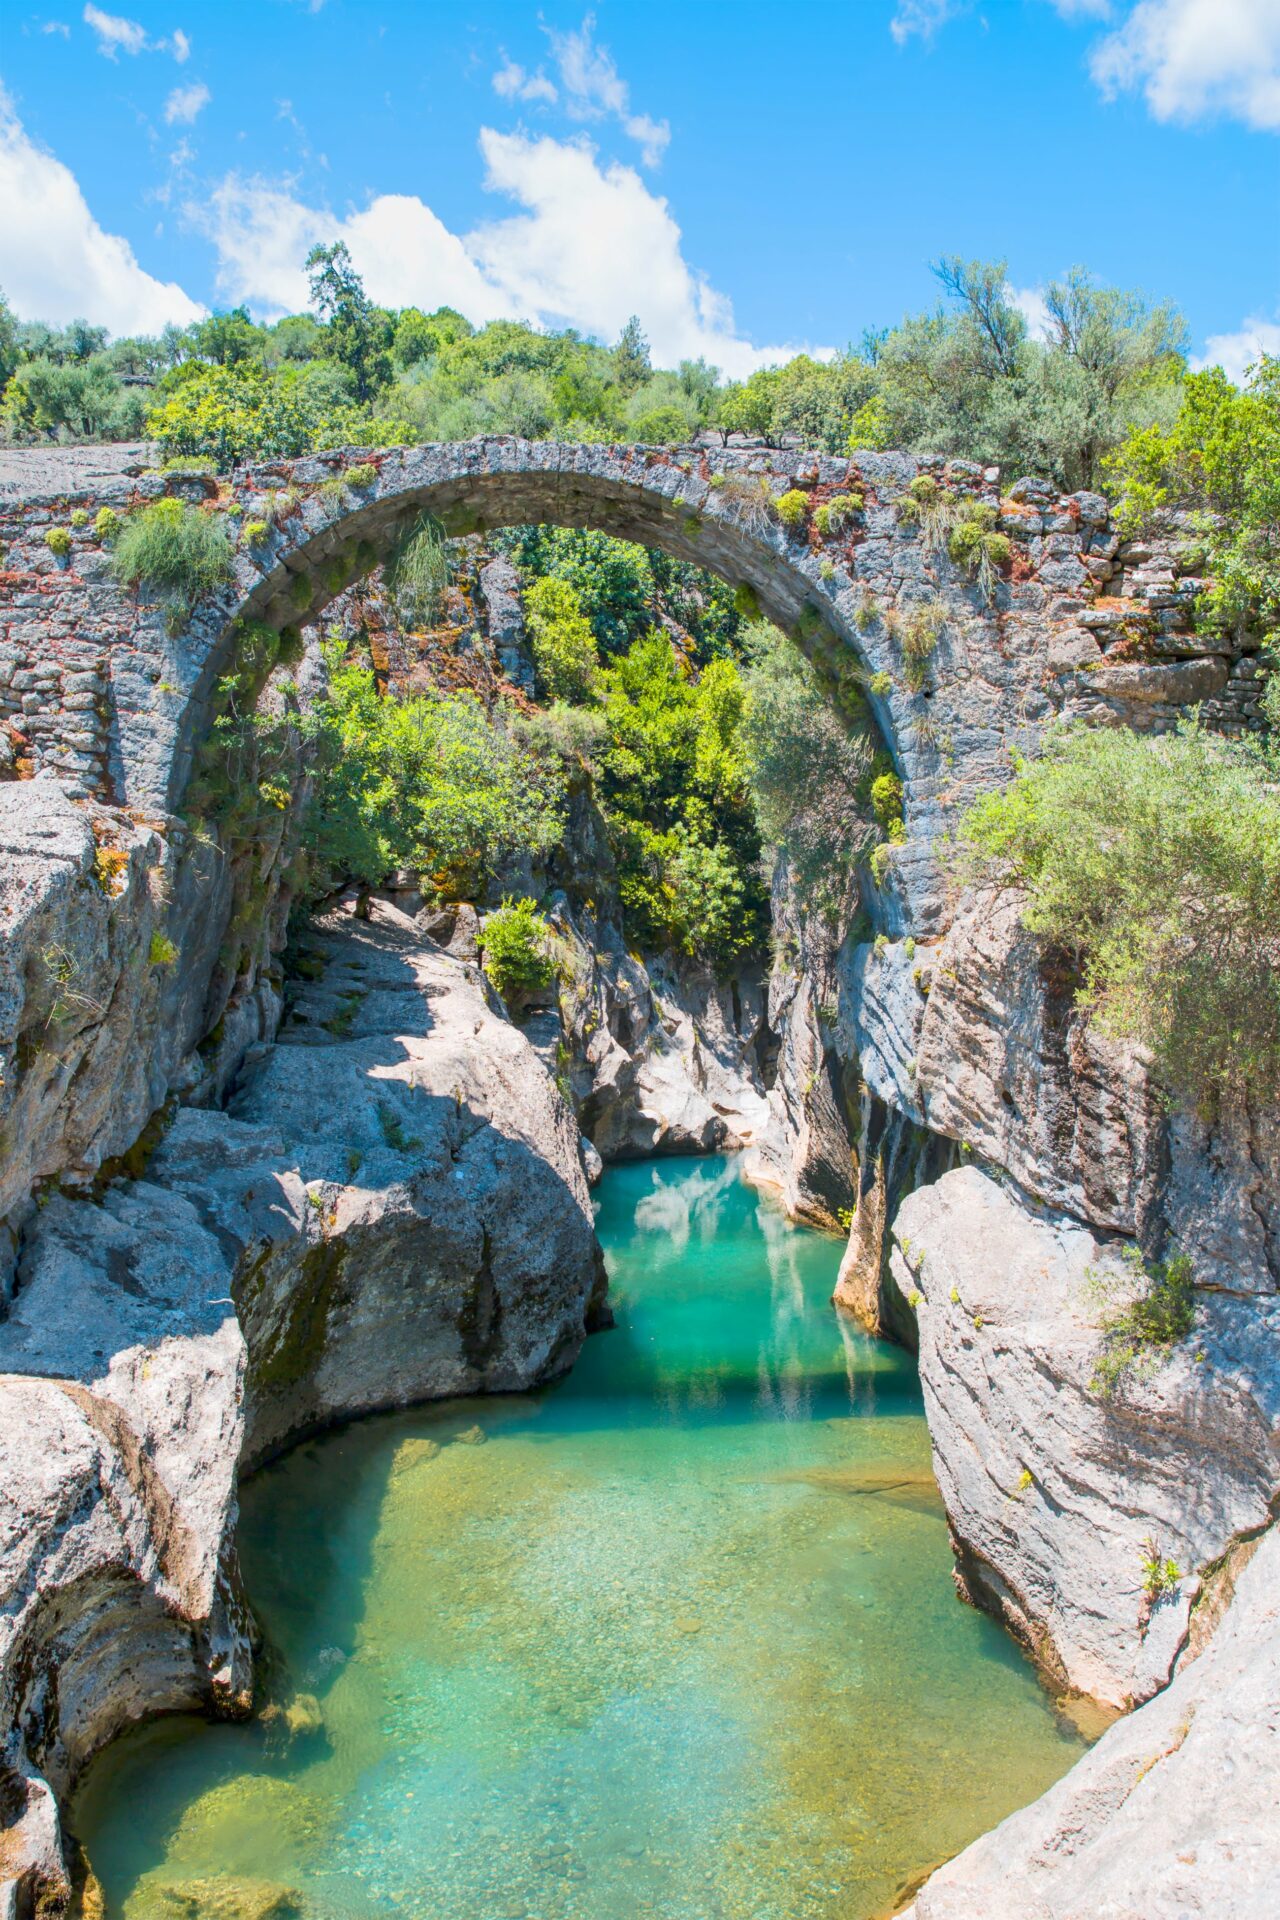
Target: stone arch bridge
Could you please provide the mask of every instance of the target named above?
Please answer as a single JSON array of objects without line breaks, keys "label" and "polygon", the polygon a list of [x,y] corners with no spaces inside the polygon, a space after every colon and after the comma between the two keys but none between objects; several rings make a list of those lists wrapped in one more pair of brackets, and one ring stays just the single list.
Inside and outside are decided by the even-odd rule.
[{"label": "stone arch bridge", "polygon": [[[533,443],[507,437],[388,450],[351,450],[237,469],[228,480],[151,471],[142,446],[0,455],[0,745],[17,775],[57,779],[68,792],[159,815],[177,812],[219,677],[231,668],[241,623],[310,624],[426,510],[452,535],[536,522],[592,528],[661,549],[753,590],[764,613],[788,629],[840,679],[851,673],[864,689],[903,779],[908,837],[877,909],[889,931],[936,932],[946,911],[935,851],[960,805],[1007,774],[1012,751],[1032,749],[1043,725],[1057,715],[1167,728],[1185,704],[1201,701],[1216,724],[1238,729],[1256,713],[1256,660],[1192,632],[1192,604],[1201,584],[1172,547],[1120,541],[1099,495],[1056,496],[1044,483],[1021,479],[1002,494],[995,469],[885,452],[838,457],[804,452]],[[173,635],[155,596],[118,590],[93,524],[102,505],[119,510],[173,494],[224,513],[235,544],[234,578]],[[1011,552],[985,593],[903,502],[921,471],[931,473],[944,497],[985,501]],[[904,630],[923,608],[932,651],[913,668],[904,648]],[[70,548],[60,556],[46,542],[52,528],[66,528]],[[859,509],[825,516],[821,508],[851,495]],[[242,529],[273,519],[267,538],[251,543]]]}]

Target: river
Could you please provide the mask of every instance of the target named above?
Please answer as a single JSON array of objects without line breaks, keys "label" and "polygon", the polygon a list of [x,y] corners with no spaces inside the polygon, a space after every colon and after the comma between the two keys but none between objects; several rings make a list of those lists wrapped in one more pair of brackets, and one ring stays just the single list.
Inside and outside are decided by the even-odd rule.
[{"label": "river", "polygon": [[242,1488],[242,1568],[266,1636],[273,1711],[246,1727],[170,1719],[121,1738],[90,1770],[73,1815],[115,1920],[353,1920],[389,1914],[463,1920],[873,1920],[920,1874],[1059,1778],[1083,1748],[1012,1642],[989,1620],[957,1602],[914,1366],[905,1352],[866,1337],[829,1305],[839,1243],[790,1225],[722,1159],[649,1162],[609,1170],[597,1198],[619,1325],[590,1339],[571,1377],[539,1394],[448,1403],[369,1420],[303,1444]]}]

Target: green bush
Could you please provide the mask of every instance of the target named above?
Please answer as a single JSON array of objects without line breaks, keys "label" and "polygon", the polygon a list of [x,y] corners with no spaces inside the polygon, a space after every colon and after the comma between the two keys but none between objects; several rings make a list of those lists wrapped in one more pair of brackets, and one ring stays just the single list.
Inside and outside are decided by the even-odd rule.
[{"label": "green bush", "polygon": [[1176,1095],[1201,1105],[1233,1087],[1271,1104],[1280,1086],[1280,796],[1269,761],[1185,722],[1176,734],[1142,738],[1124,729],[1068,729],[1047,738],[1041,760],[1019,763],[1011,785],[977,803],[961,823],[960,870],[965,876],[1020,886],[1026,893],[1025,924],[1077,961],[1080,998],[1106,1031],[1150,1048],[1158,1077]]},{"label": "green bush", "polygon": [[394,870],[410,868],[443,892],[470,897],[511,856],[543,860],[564,835],[565,797],[559,767],[522,744],[497,716],[491,720],[477,700],[466,694],[420,695],[400,700],[380,694],[367,659],[349,654],[340,638],[323,645],[330,685],[305,726],[315,745],[313,795],[303,826],[314,889],[322,891],[346,875],[377,886]]},{"label": "green bush", "polygon": [[863,496],[859,494],[849,493],[836,495],[814,512],[814,525],[822,536],[841,531],[854,517],[862,512],[865,504]]},{"label": "green bush", "polygon": [[1226,624],[1280,619],[1280,357],[1262,355],[1240,389],[1217,366],[1192,375],[1183,384],[1177,416],[1170,425],[1131,425],[1126,441],[1107,461],[1108,480],[1119,493],[1116,522],[1125,533],[1137,533],[1177,509],[1197,515],[1213,577],[1206,600],[1209,616]]},{"label": "green bush", "polygon": [[887,832],[894,822],[902,818],[904,792],[902,782],[898,775],[890,770],[879,774],[871,783],[870,796],[872,810],[878,824]]},{"label": "green bush", "polygon": [[378,476],[378,467],[372,463],[363,463],[347,468],[342,476],[348,488],[358,491],[368,489],[376,483]]},{"label": "green bush", "polygon": [[801,489],[789,489],[781,494],[774,503],[774,510],[778,519],[789,532],[797,532],[805,523],[809,510],[809,495]]},{"label": "green bush", "polygon": [[271,528],[265,520],[250,520],[245,523],[243,529],[243,539],[245,544],[250,547],[258,547],[264,544],[270,536]]},{"label": "green bush", "polygon": [[108,506],[104,506],[98,512],[94,520],[94,531],[99,541],[104,544],[108,544],[116,538],[122,526],[121,516],[116,510]]},{"label": "green bush", "polygon": [[524,594],[524,608],[528,624],[539,690],[544,698],[576,705],[588,705],[596,698],[600,665],[593,630],[583,612],[578,592],[567,580],[547,576],[536,581]]},{"label": "green bush", "polygon": [[518,1000],[549,985],[554,976],[554,965],[550,949],[550,931],[545,920],[536,910],[534,902],[526,897],[516,900],[506,897],[498,909],[483,918],[479,938],[484,970],[504,1001]]},{"label": "green bush", "polygon": [[159,931],[154,931],[151,936],[148,956],[149,964],[154,967],[170,967],[180,958],[180,949],[167,935]]},{"label": "green bush", "polygon": [[50,552],[57,558],[66,558],[70,553],[72,544],[69,531],[65,527],[55,526],[46,530],[44,537],[45,543]]},{"label": "green bush", "polygon": [[111,563],[113,576],[123,585],[147,587],[158,593],[168,606],[171,626],[188,616],[200,597],[219,588],[232,576],[232,548],[221,520],[211,512],[166,497],[129,513],[114,545]]},{"label": "green bush", "polygon": [[76,508],[71,512],[70,523],[73,529],[83,529],[89,522],[89,513],[84,508]]},{"label": "green bush", "polygon": [[1127,1247],[1124,1255],[1130,1271],[1127,1282],[1090,1271],[1091,1288],[1102,1306],[1098,1325],[1102,1336],[1102,1350],[1094,1366],[1090,1384],[1097,1393],[1109,1398],[1124,1380],[1148,1378],[1165,1355],[1194,1329],[1195,1301],[1191,1262],[1185,1254],[1175,1253],[1166,1260],[1147,1265],[1137,1247]]}]

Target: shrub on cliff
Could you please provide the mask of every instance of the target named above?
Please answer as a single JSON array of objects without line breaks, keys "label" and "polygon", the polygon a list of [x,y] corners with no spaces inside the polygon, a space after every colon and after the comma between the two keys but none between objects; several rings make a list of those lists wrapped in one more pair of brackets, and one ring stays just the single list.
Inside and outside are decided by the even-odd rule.
[{"label": "shrub on cliff", "polygon": [[1217,368],[1209,368],[1186,379],[1177,418],[1166,431],[1154,426],[1133,430],[1108,464],[1108,478],[1119,494],[1117,518],[1123,529],[1134,533],[1174,508],[1202,515],[1207,556],[1215,579],[1206,611],[1228,624],[1252,618],[1280,619],[1280,358],[1263,355],[1240,390]]},{"label": "shrub on cliff", "polygon": [[1280,1086],[1280,793],[1259,750],[1230,745],[1188,721],[1174,734],[1149,739],[1122,729],[1065,729],[1048,738],[1041,760],[1018,763],[1015,781],[972,807],[961,828],[960,867],[966,875],[1025,888],[1027,927],[1079,957],[1081,997],[1105,1030],[1150,1048],[1160,1080],[1175,1094],[1202,1104],[1233,1088],[1273,1101]]},{"label": "shrub on cliff", "polygon": [[480,931],[479,942],[484,970],[503,999],[509,1002],[547,987],[554,975],[548,926],[531,899],[506,897],[499,909],[485,916]]},{"label": "shrub on cliff", "polygon": [[118,582],[130,586],[146,586],[161,595],[169,605],[171,623],[182,619],[204,593],[215,590],[231,576],[233,563],[231,543],[221,520],[213,513],[167,497],[135,510],[126,517],[111,554],[111,571]]}]

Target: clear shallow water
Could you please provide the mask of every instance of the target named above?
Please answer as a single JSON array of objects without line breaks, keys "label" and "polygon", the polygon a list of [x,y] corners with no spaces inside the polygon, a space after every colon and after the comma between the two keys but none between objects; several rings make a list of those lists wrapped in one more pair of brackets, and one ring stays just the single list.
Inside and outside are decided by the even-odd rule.
[{"label": "clear shallow water", "polygon": [[302,1446],[243,1489],[243,1568],[272,1650],[274,1697],[294,1710],[242,1728],[171,1719],[119,1741],[90,1772],[75,1820],[114,1915],[130,1920],[352,1919],[393,1913],[442,1920],[867,1920],[888,1910],[902,1885],[1053,1782],[1083,1749],[1004,1634],[957,1601],[912,1361],[861,1336],[827,1304],[839,1255],[834,1240],[791,1227],[719,1160],[635,1164],[605,1174],[598,1213],[620,1325],[590,1340],[571,1378],[538,1395],[450,1403],[370,1421]]}]

